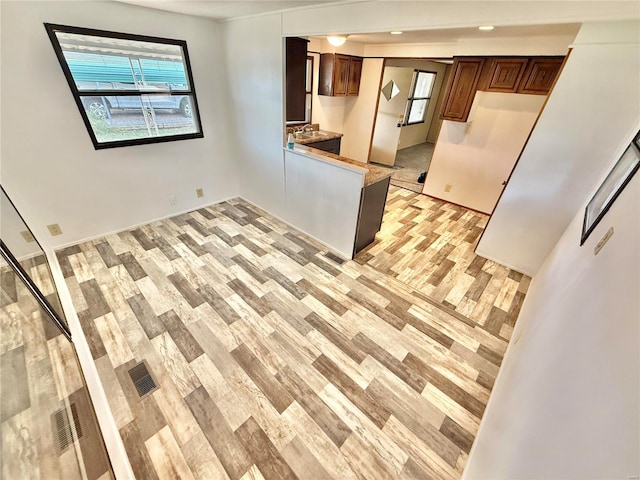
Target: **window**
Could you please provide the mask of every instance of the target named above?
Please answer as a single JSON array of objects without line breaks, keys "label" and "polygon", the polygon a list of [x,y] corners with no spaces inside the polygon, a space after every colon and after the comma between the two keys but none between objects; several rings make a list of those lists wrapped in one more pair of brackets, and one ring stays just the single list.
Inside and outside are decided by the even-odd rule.
[{"label": "window", "polygon": [[45,24],[48,34],[95,148],[98,149],[203,137],[192,74],[190,68],[186,42],[182,41],[49,24]]},{"label": "window", "polygon": [[314,60],[313,56],[307,56],[306,65],[306,80],[305,89],[306,97],[305,102],[306,106],[305,115],[305,123],[311,123],[312,119],[312,102],[313,80],[313,70]]},{"label": "window", "polygon": [[408,96],[404,126],[424,122],[427,109],[433,88],[436,74],[431,72],[415,70],[409,97]]}]

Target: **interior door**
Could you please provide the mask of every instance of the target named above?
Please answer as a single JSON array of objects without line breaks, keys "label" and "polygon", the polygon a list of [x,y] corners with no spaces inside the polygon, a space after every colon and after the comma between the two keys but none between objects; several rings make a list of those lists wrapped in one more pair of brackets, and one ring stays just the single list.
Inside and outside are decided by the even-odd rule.
[{"label": "interior door", "polygon": [[384,67],[382,84],[383,90],[392,81],[397,88],[399,92],[389,100],[381,91],[379,100],[371,151],[369,161],[390,166],[394,166],[401,130],[398,124],[402,122],[414,72],[414,68],[398,67]]}]

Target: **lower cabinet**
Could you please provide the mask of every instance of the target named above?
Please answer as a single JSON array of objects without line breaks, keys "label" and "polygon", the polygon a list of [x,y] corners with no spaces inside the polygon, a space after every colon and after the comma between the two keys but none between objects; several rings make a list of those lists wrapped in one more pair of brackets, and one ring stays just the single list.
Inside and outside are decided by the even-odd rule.
[{"label": "lower cabinet", "polygon": [[390,176],[362,189],[359,217],[356,232],[356,237],[354,249],[354,255],[373,242],[375,238],[376,233],[380,230],[390,181]]},{"label": "lower cabinet", "polygon": [[333,138],[335,139],[325,140],[319,141],[307,144],[308,147],[317,149],[328,152],[333,154],[340,155],[341,142],[341,138]]}]

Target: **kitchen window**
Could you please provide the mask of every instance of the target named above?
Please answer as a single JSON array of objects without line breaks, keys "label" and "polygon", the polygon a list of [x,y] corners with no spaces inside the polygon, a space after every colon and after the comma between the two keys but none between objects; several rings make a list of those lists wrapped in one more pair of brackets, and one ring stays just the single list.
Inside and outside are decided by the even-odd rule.
[{"label": "kitchen window", "polygon": [[119,33],[44,23],[47,32],[94,146],[98,149],[198,138],[203,137],[193,80],[185,41]]},{"label": "kitchen window", "polygon": [[403,126],[415,124],[424,122],[426,113],[436,77],[436,73],[419,70],[415,70],[409,97],[408,96]]},{"label": "kitchen window", "polygon": [[312,123],[312,103],[313,81],[313,72],[314,60],[313,56],[307,56],[306,65],[305,93],[305,123]]}]

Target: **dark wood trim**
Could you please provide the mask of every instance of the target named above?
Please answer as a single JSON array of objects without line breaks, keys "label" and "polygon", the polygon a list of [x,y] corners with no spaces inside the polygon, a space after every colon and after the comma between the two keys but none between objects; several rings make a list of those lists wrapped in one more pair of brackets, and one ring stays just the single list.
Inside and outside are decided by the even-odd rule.
[{"label": "dark wood trim", "polygon": [[519,154],[517,159],[495,204],[490,214],[490,217],[478,240],[474,253],[476,252],[477,247],[481,241],[484,235],[484,233],[489,226],[494,213],[501,200],[505,190],[512,177],[515,170],[516,169],[524,151],[525,150],[541,116],[544,111],[557,82],[573,50],[569,49],[549,91],[547,95],[540,111]]}]

